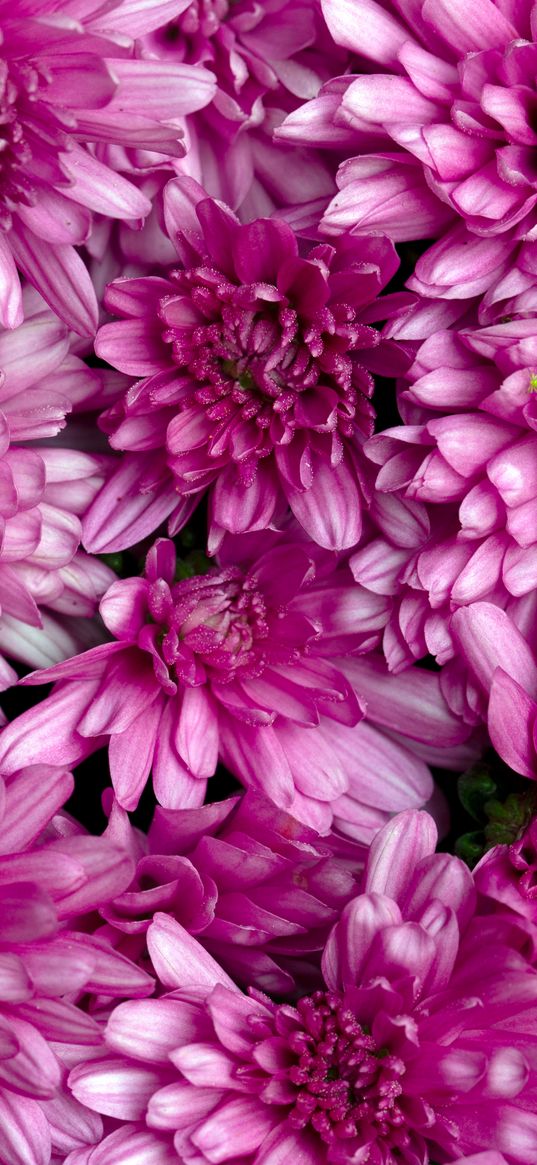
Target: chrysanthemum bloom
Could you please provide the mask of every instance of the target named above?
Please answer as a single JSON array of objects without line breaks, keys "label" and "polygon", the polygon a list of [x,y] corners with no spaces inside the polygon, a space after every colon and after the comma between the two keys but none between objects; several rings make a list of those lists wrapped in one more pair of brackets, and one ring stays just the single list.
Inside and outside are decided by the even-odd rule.
[{"label": "chrysanthemum bloom", "polygon": [[[101,394],[100,376],[72,353],[69,332],[32,289],[24,289],[26,320],[15,332],[0,331],[0,525],[2,533],[0,552],[0,652],[34,667],[56,662],[96,640],[87,618],[95,613],[98,600],[115,576],[104,564],[79,550],[81,534],[80,517],[103,483],[107,458],[41,442],[51,440],[66,426],[66,415],[76,406],[91,405]],[[0,687],[7,687],[18,678],[10,666],[0,657]]]},{"label": "chrysanthemum bloom", "polygon": [[426,296],[464,297],[484,294],[503,276],[509,281],[520,238],[532,238],[537,187],[533,161],[535,134],[532,117],[533,63],[536,50],[531,0],[518,4],[511,0],[478,0],[470,15],[461,0],[418,0],[410,9],[396,0],[360,0],[356,5],[340,0],[323,0],[323,12],[335,41],[358,55],[359,77],[337,77],[314,99],[290,115],[275,134],[284,141],[338,149],[350,156],[338,167],[338,192],[323,215],[321,231],[331,237],[351,228],[383,231],[396,241],[429,238],[440,238],[420,259],[408,286]]},{"label": "chrysanthemum bloom", "polygon": [[[251,205],[263,200],[268,211],[271,198],[284,201],[303,201],[321,193],[325,205],[334,191],[333,178],[310,150],[306,160],[299,149],[292,152],[271,142],[271,131],[296,104],[315,95],[323,82],[345,68],[348,54],[333,43],[323,19],[320,4],[303,0],[271,0],[255,7],[246,0],[184,0],[149,33],[139,38],[136,52],[145,59],[203,66],[214,75],[216,87],[213,99],[203,110],[185,119],[187,155],[177,168],[200,180],[210,194],[238,209],[245,200]],[[316,186],[320,172],[321,187]]]},{"label": "chrysanthemum bloom", "polygon": [[[180,117],[207,104],[214,92],[214,78],[207,70],[178,63],[136,60],[131,40],[124,36],[120,14],[114,26],[114,4],[106,6],[106,28],[94,28],[95,3],[91,0],[58,6],[45,0],[35,0],[29,5],[1,1],[0,12],[2,30],[0,116],[4,127],[0,184],[0,321],[7,327],[16,327],[24,317],[18,269],[36,286],[50,305],[77,333],[93,335],[97,325],[97,303],[89,275],[76,249],[91,233],[91,211],[134,222],[148,215],[152,204],[135,185],[97,157],[93,145],[130,151],[152,151],[171,157],[182,156]],[[163,6],[156,3],[134,17],[130,37],[151,29],[162,17]]]},{"label": "chrysanthemum bloom", "polygon": [[475,918],[475,893],[470,873],[456,857],[434,853],[436,835],[432,819],[412,813],[398,816],[372,844],[361,894],[347,906],[327,941],[323,957],[324,989],[303,995],[294,1006],[276,1002],[252,988],[245,996],[194,939],[166,914],[159,915],[148,931],[149,952],[160,981],[171,993],[155,1000],[119,1004],[106,1026],[109,1057],[79,1065],[70,1075],[70,1086],[79,1101],[116,1118],[140,1123],[124,1130],[123,1153],[142,1128],[154,1136],[155,1160],[170,1161],[172,1148],[182,1161],[212,1162],[239,1159],[257,1164],[295,1159],[306,1163],[359,1161],[385,1165],[427,1165],[434,1160],[453,1161],[490,1147],[505,1155],[511,1165],[527,1165],[537,1159],[536,1071],[534,1049],[537,972],[509,946],[509,932],[494,918]]},{"label": "chrysanthemum bloom", "polygon": [[365,861],[365,847],[330,834],[323,839],[260,794],[249,791],[244,796],[190,810],[156,810],[147,837],[133,828],[125,811],[114,802],[105,836],[136,858],[136,876],[128,889],[100,911],[109,924],[128,938],[131,957],[135,940],[144,946],[144,937],[155,913],[165,911],[196,936],[236,981],[280,995],[292,992],[294,981],[310,972],[315,986],[319,975],[318,954],[344,905],[353,897]]},{"label": "chrysanthemum bloom", "polygon": [[401,539],[393,516],[389,524],[391,549],[385,554],[386,539],[359,548],[351,564],[360,584],[397,598],[385,644],[390,665],[395,669],[430,651],[442,665],[454,656],[449,617],[458,607],[485,599],[500,604],[533,643],[532,617],[537,576],[537,434],[537,394],[534,389],[536,358],[535,321],[532,317],[484,327],[437,331],[419,347],[414,363],[400,386],[399,407],[405,423],[375,436],[366,445],[366,454],[380,466],[375,491],[394,497],[393,506],[406,507],[409,540]]},{"label": "chrysanthemum bloom", "polygon": [[[151,977],[91,930],[92,913],[127,887],[134,867],[128,854],[106,839],[74,836],[51,826],[51,819],[73,790],[73,778],[67,771],[36,764],[1,781],[0,838],[0,1159],[8,1165],[43,1165],[81,1147],[98,1142],[104,1133],[101,1119],[78,1103],[66,1089],[66,1072],[74,1065],[94,1056],[102,1043],[102,1024],[89,1014],[86,1003],[90,994],[108,999],[148,995],[154,989]],[[79,925],[86,915],[89,925]]]},{"label": "chrysanthemum bloom", "polygon": [[[60,680],[52,695],[7,726],[0,739],[0,753],[6,772],[35,760],[73,764],[108,740],[111,777],[121,806],[135,808],[151,768],[156,798],[169,809],[200,806],[219,755],[243,783],[265,791],[275,803],[323,833],[331,827],[332,812],[352,823],[352,800],[365,801],[366,826],[371,830],[371,813],[381,825],[384,812],[424,803],[432,795],[432,781],[426,765],[420,758],[422,745],[458,749],[471,731],[445,705],[436,678],[422,674],[389,678],[382,660],[356,660],[352,683],[343,673],[351,665],[346,653],[371,649],[384,622],[384,602],[368,597],[365,605],[345,566],[335,570],[333,557],[299,543],[267,534],[234,541],[233,565],[222,564],[205,574],[176,581],[176,557],[173,543],[160,539],[148,554],[145,577],[114,582],[100,603],[101,615],[115,640],[25,679],[26,684]],[[372,707],[372,725],[357,726],[367,702]],[[374,727],[377,721],[397,736],[395,742]],[[54,737],[43,730],[54,718]],[[315,576],[314,555],[323,562]]]},{"label": "chrysanthemum bloom", "polygon": [[[122,319],[99,329],[96,353],[127,374],[142,378],[102,418],[113,447],[125,451],[122,463],[85,519],[85,546],[94,551],[118,549],[154,529],[177,504],[177,494],[193,503],[211,486],[211,549],[217,547],[225,530],[234,533],[264,529],[289,507],[313,541],[331,550],[354,546],[360,534],[362,502],[370,494],[361,445],[373,429],[373,371],[394,375],[406,368],[406,355],[397,345],[384,343],[373,323],[397,313],[410,302],[405,293],[375,298],[397,270],[398,260],[392,244],[382,237],[344,236],[335,246],[319,245],[301,259],[296,236],[284,222],[263,219],[241,226],[232,213],[208,198],[192,179],[177,179],[168,184],[165,194],[169,235],[177,245],[178,265],[165,276],[117,281],[106,290],[105,306]],[[124,498],[120,535],[110,515],[116,491]],[[147,495],[145,525],[140,525],[140,496]],[[142,480],[141,493],[133,478]]]}]

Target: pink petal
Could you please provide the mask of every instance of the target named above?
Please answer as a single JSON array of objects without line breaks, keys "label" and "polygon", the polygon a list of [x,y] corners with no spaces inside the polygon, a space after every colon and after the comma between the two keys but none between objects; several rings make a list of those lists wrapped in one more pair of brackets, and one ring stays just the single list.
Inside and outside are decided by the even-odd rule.
[{"label": "pink petal", "polygon": [[322,4],[323,14],[331,34],[336,43],[349,49],[360,56],[364,55],[380,63],[397,68],[399,51],[409,38],[409,31],[373,0],[323,0]]},{"label": "pink petal", "polygon": [[7,1165],[49,1165],[51,1149],[50,1129],[38,1102],[17,1095],[9,1091],[1,1091],[0,1096],[0,1159]]},{"label": "pink petal", "polygon": [[62,320],[79,335],[93,337],[97,329],[98,309],[94,288],[87,268],[73,247],[67,244],[51,246],[31,232],[26,230],[21,224],[11,232],[10,238],[13,254],[23,273]]},{"label": "pink petal", "polygon": [[161,1080],[160,1071],[142,1067],[111,1057],[102,1061],[91,1061],[87,1064],[82,1064],[74,1069],[69,1075],[69,1086],[75,1096],[82,1104],[103,1114],[125,1120],[143,1120],[149,1099],[159,1086]]},{"label": "pink petal", "polygon": [[4,327],[11,328],[17,328],[23,321],[24,316],[22,302],[22,296],[20,282],[12,252],[7,236],[2,232],[0,236],[0,320]]},{"label": "pink petal", "polygon": [[510,676],[499,667],[493,675],[488,714],[488,728],[492,742],[502,759],[516,771],[527,777],[535,779],[537,775],[536,756],[532,728],[535,718],[536,706],[521,686]]},{"label": "pink petal", "polygon": [[236,992],[236,987],[223,970],[201,946],[172,918],[164,914],[156,914],[147,934],[147,944],[153,964],[161,982],[166,986],[184,991],[194,991],[196,995],[205,996],[218,982]]}]

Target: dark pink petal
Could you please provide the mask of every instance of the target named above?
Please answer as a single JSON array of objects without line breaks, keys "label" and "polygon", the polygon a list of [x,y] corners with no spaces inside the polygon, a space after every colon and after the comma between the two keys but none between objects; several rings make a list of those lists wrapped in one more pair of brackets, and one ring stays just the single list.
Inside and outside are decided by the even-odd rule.
[{"label": "dark pink petal", "polygon": [[447,746],[460,743],[469,735],[468,730],[450,710],[444,700],[436,674],[417,670],[397,676],[388,675],[381,661],[372,656],[368,658],[345,659],[345,671],[357,692],[367,700],[368,716],[377,724],[425,743]]},{"label": "dark pink petal", "polygon": [[294,795],[294,784],[289,764],[285,754],[284,742],[280,742],[277,731],[268,724],[257,729],[241,723],[233,717],[222,715],[220,719],[220,745],[222,758],[229,768],[247,784],[255,788],[263,787],[263,773],[270,774],[269,781],[270,796],[280,808],[289,808]]},{"label": "dark pink petal", "polygon": [[220,474],[215,485],[211,501],[211,519],[219,526],[233,534],[237,534],[266,528],[272,519],[277,501],[277,491],[274,470],[266,461],[261,461],[252,484],[246,487],[241,484],[236,467],[232,464]]},{"label": "dark pink petal", "polygon": [[259,219],[245,226],[238,232],[234,249],[235,269],[240,281],[246,283],[266,282],[272,284],[276,282],[279,270],[284,262],[297,254],[297,245],[294,233],[283,221],[264,219]]},{"label": "dark pink petal", "polygon": [[181,1082],[168,1085],[158,1090],[150,1100],[147,1113],[147,1123],[151,1128],[176,1130],[191,1127],[192,1123],[204,1118],[225,1096],[225,1092],[220,1092],[213,1088],[192,1087],[190,1083]]},{"label": "dark pink petal", "polygon": [[490,690],[495,669],[500,668],[518,682],[530,696],[537,699],[537,665],[528,644],[504,611],[490,603],[475,603],[455,613],[452,622],[455,637],[475,675],[486,691]]},{"label": "dark pink petal", "polygon": [[382,64],[398,67],[398,52],[409,39],[409,31],[375,0],[323,0],[323,14],[331,34],[337,44],[344,46],[360,56],[364,55]]},{"label": "dark pink petal", "polygon": [[409,810],[399,814],[377,834],[370,848],[362,890],[369,893],[374,892],[386,895],[399,902],[418,863],[424,857],[434,852],[437,840],[437,831],[433,820],[428,814]]},{"label": "dark pink petal", "polygon": [[18,1093],[35,1098],[50,1098],[54,1096],[61,1082],[61,1068],[47,1042],[34,1026],[14,1015],[10,1019],[10,1029],[18,1044],[18,1052],[9,1058],[0,1060],[0,1084]]},{"label": "dark pink petal", "polygon": [[136,219],[145,218],[151,211],[151,202],[135,185],[95,158],[86,150],[73,143],[71,150],[62,156],[62,169],[71,181],[65,192],[66,197],[96,212],[113,218]]},{"label": "dark pink petal", "polygon": [[[86,741],[77,732],[78,721],[97,690],[99,679],[75,684],[65,684],[35,707],[19,716],[3,731],[0,741],[1,768],[3,772],[15,772],[37,762],[59,766],[76,764],[98,747],[94,740]],[[55,736],[50,737],[50,725],[52,719],[55,724]]]},{"label": "dark pink petal", "polygon": [[[178,506],[178,496],[171,480],[160,488],[140,493],[139,483],[145,472],[147,464],[147,455],[126,453],[85,514],[83,521],[83,543],[89,552],[99,554],[124,549],[143,539],[161,525]],[[185,500],[182,507],[184,521],[178,521],[177,529],[181,528],[198,501],[194,498]]]},{"label": "dark pink petal", "polygon": [[126,112],[127,119],[130,111],[141,112],[153,119],[172,121],[203,108],[212,100],[216,87],[214,72],[204,68],[169,60],[122,59],[114,61],[114,73],[119,79],[119,86],[108,108],[120,116]]},{"label": "dark pink petal", "polygon": [[17,850],[22,851],[34,840],[51,819],[55,812],[64,805],[74,788],[74,781],[71,773],[56,766],[36,765],[22,770],[10,783],[6,791],[5,805],[1,823],[0,844],[0,853],[9,853]]},{"label": "dark pink petal", "polygon": [[115,1051],[125,1056],[155,1064],[169,1065],[169,1052],[185,1042],[210,1036],[212,1028],[203,1011],[179,999],[163,998],[156,1000],[136,1000],[121,1004],[114,1009],[106,1028],[106,1043]]},{"label": "dark pink petal", "polygon": [[423,7],[423,16],[456,52],[461,58],[467,52],[471,53],[487,49],[502,48],[518,36],[516,28],[511,24],[492,0],[475,0],[470,13],[462,0],[425,0]]},{"label": "dark pink petal", "polygon": [[132,724],[122,732],[112,734],[109,745],[109,760],[111,776],[118,802],[124,809],[133,810],[137,805],[141,794],[148,778],[158,741],[164,703],[162,697],[158,697],[145,708]]},{"label": "dark pink petal", "polygon": [[288,1126],[284,1125],[278,1128],[270,1135],[265,1140],[258,1151],[255,1158],[256,1165],[285,1165],[292,1161],[294,1165],[318,1165],[318,1141],[312,1134],[296,1131],[289,1131]]},{"label": "dark pink petal", "polygon": [[108,361],[121,371],[134,376],[149,376],[160,371],[163,363],[163,348],[160,331],[156,324],[149,325],[147,320],[128,319],[103,325],[99,330],[95,343],[95,350],[98,356]]},{"label": "dark pink petal", "polygon": [[35,206],[26,206],[19,204],[18,215],[20,219],[31,232],[40,238],[54,245],[63,244],[81,245],[86,241],[91,229],[91,216],[88,209],[76,205],[54,190],[41,191]]}]

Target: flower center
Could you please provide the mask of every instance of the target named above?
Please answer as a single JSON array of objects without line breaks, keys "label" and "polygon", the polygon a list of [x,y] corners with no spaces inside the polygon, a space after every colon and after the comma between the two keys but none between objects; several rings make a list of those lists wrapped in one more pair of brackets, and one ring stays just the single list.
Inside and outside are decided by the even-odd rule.
[{"label": "flower center", "polygon": [[[398,1102],[402,1089],[400,1078],[404,1071],[404,1062],[383,1048],[379,1048],[368,1029],[360,1024],[340,994],[319,992],[298,1001],[295,1013],[299,1026],[286,1040],[294,1062],[286,1071],[287,1079],[298,1091],[288,1117],[290,1123],[296,1130],[311,1126],[326,1144],[360,1138],[360,1144],[388,1135],[403,1146],[407,1136],[401,1128],[405,1120]],[[291,1009],[283,1005],[279,1010],[288,1018]]]},{"label": "flower center", "polygon": [[372,348],[378,343],[378,332],[356,322],[355,310],[345,303],[322,304],[304,320],[289,301],[274,286],[262,284],[237,286],[216,269],[207,267],[173,272],[171,277],[178,286],[179,295],[162,302],[160,316],[166,326],[162,338],[170,344],[174,363],[188,375],[193,387],[189,394],[182,384],[180,398],[185,407],[201,408],[213,424],[210,451],[212,457],[226,454],[241,465],[248,476],[250,464],[270,454],[276,444],[289,444],[297,430],[306,428],[329,436],[332,442],[353,436],[357,412],[362,412],[373,387],[373,379],[350,354],[357,348]]},{"label": "flower center", "polygon": [[221,682],[232,681],[237,670],[249,675],[259,674],[264,668],[264,644],[269,632],[265,600],[255,584],[234,567],[223,571],[213,570],[207,575],[183,580],[170,587],[160,578],[149,588],[149,607],[152,618],[162,627],[158,639],[159,655],[169,677],[190,686],[197,686],[212,678]]}]

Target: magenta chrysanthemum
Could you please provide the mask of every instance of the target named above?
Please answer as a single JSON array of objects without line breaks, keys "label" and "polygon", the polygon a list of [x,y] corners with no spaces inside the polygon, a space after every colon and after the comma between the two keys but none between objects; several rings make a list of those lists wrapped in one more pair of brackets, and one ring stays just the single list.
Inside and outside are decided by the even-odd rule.
[{"label": "magenta chrysanthemum", "polygon": [[534,159],[536,136],[533,109],[535,98],[535,23],[531,0],[477,0],[470,13],[462,0],[420,0],[410,7],[399,0],[359,0],[355,5],[342,0],[323,0],[323,13],[335,41],[357,55],[356,76],[339,77],[328,83],[313,100],[291,113],[275,135],[289,143],[340,149],[346,156],[337,173],[338,192],[323,215],[321,233],[333,237],[350,228],[385,232],[396,241],[440,238],[418,261],[408,286],[424,295],[462,298],[487,292],[504,273],[508,281],[520,239],[533,240],[537,183]]},{"label": "magenta chrysanthemum", "polygon": [[368,441],[365,452],[379,467],[371,514],[380,533],[360,546],[350,561],[356,580],[376,594],[393,595],[393,606],[382,642],[390,668],[396,671],[431,651],[446,668],[443,672],[445,691],[455,652],[451,623],[454,610],[485,600],[499,604],[534,646],[533,610],[535,606],[537,482],[534,465],[537,454],[535,396],[533,390],[535,359],[535,320],[529,317],[477,328],[472,318],[464,329],[438,329],[418,347],[413,365],[400,383],[399,405],[405,424],[384,431]]},{"label": "magenta chrysanthemum", "polygon": [[[432,794],[431,776],[421,758],[444,748],[444,764],[468,737],[470,729],[447,709],[435,677],[423,674],[388,679],[382,660],[346,661],[348,652],[366,650],[377,641],[378,603],[368,601],[361,609],[361,594],[344,565],[337,569],[333,557],[313,547],[319,569],[307,545],[265,534],[252,540],[233,540],[234,566],[221,565],[202,575],[175,581],[176,557],[173,543],[160,539],[148,554],[145,577],[114,582],[100,603],[101,614],[115,640],[28,678],[25,682],[60,681],[53,694],[5,729],[0,740],[1,763],[10,772],[37,756],[52,763],[75,763],[108,738],[112,780],[121,805],[134,808],[151,770],[157,799],[168,808],[196,806],[202,803],[207,778],[213,775],[219,755],[243,783],[264,789],[275,803],[320,831],[328,831],[334,810],[345,832],[353,832],[353,800],[384,810],[423,804]],[[43,723],[55,716],[55,737],[43,739]],[[370,702],[372,725],[359,726],[365,704]],[[385,725],[393,741],[374,728]],[[367,811],[355,823],[366,826]]]},{"label": "magenta chrysanthemum", "polygon": [[[114,27],[114,8],[121,9],[121,3],[108,5],[103,29],[93,0],[60,6],[39,0],[26,7],[3,0],[0,6],[2,37],[0,57],[0,122],[3,128],[0,173],[0,260],[1,270],[0,318],[4,326],[16,327],[24,317],[17,268],[34,284],[61,318],[82,335],[94,335],[97,323],[97,301],[88,271],[74,248],[86,240],[91,230],[91,211],[135,222],[147,216],[152,204],[138,188],[96,155],[92,142],[105,149],[113,146],[174,157],[182,154],[180,117],[208,103],[214,91],[213,76],[204,69],[176,64],[138,61],[133,55],[133,42],[122,35],[120,10],[118,14],[119,29]],[[139,32],[154,26],[149,10],[137,20]],[[156,21],[162,6],[156,4]]]},{"label": "magenta chrysanthemum", "polygon": [[301,154],[280,146],[279,151],[271,138],[273,127],[301,101],[314,95],[324,80],[345,67],[347,55],[331,41],[319,5],[308,0],[265,0],[261,5],[242,0],[180,0],[172,17],[138,40],[137,50],[142,58],[202,66],[214,75],[216,86],[212,101],[201,111],[185,119],[186,158],[176,168],[202,182],[211,195],[252,216],[252,208],[261,204],[265,212],[271,209],[271,202],[295,202],[302,184],[302,199],[322,199],[320,210],[334,193],[333,177],[325,163],[310,155],[307,160],[308,182],[301,183]]},{"label": "magenta chrysanthemum", "polygon": [[156,809],[147,837],[133,829],[124,810],[114,803],[105,836],[116,845],[125,847],[137,860],[135,877],[128,889],[100,911],[109,924],[124,935],[131,958],[137,942],[143,950],[146,933],[154,915],[164,910],[179,922],[205,946],[236,981],[281,995],[294,990],[294,981],[310,974],[313,983],[320,980],[319,957],[330,928],[355,892],[366,854],[366,848],[332,834],[323,839],[259,794],[250,792],[243,796],[189,810]]},{"label": "magenta chrysanthemum", "polygon": [[[334,247],[321,244],[301,259],[296,236],[284,222],[262,219],[242,227],[230,212],[206,198],[191,180],[174,180],[166,189],[169,234],[176,242],[181,265],[164,277],[118,281],[107,288],[107,308],[123,318],[100,329],[95,350],[120,370],[143,378],[102,419],[114,448],[124,450],[123,462],[85,520],[85,544],[93,550],[119,548],[154,529],[177,505],[177,493],[192,502],[211,486],[211,546],[217,546],[224,530],[236,533],[265,528],[289,507],[312,539],[326,548],[339,549],[354,545],[360,535],[362,502],[370,492],[360,446],[373,429],[373,371],[398,373],[407,363],[395,344],[385,344],[373,323],[399,311],[408,301],[404,294],[375,299],[399,265],[393,246],[385,238],[344,236]],[[124,514],[110,523],[111,498],[121,494]],[[175,530],[189,510],[185,501],[174,524]]]},{"label": "magenta chrysanthemum", "polygon": [[[537,1155],[537,1118],[532,1110],[536,1084],[533,1048],[537,971],[511,949],[503,924],[475,917],[475,893],[468,869],[450,855],[434,855],[435,833],[431,820],[410,814],[397,818],[373,842],[361,894],[348,905],[329,938],[323,955],[324,989],[304,995],[295,1005],[277,1004],[253,988],[246,997],[183,929],[162,914],[148,930],[149,952],[162,985],[172,993],[155,1000],[119,1005],[107,1025],[108,1057],[74,1068],[69,1081],[75,1097],[104,1114],[137,1123],[124,1130],[124,1152],[143,1127],[155,1154],[167,1148],[185,1162],[240,1160],[261,1165],[295,1158],[310,1165],[320,1162],[369,1162],[378,1165],[426,1165],[435,1160],[450,1161],[492,1146],[512,1164],[528,1165]],[[494,944],[493,962],[486,946]]]}]

